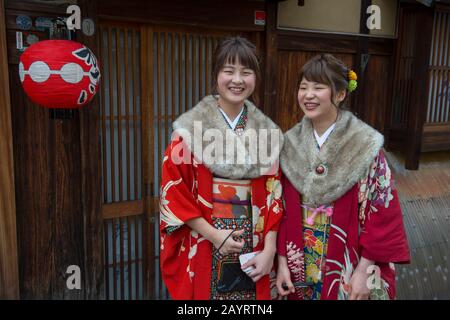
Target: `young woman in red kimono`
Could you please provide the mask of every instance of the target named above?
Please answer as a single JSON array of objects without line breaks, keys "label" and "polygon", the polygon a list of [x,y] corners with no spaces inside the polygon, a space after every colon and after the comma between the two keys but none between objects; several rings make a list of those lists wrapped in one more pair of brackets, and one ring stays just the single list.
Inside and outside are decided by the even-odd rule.
[{"label": "young woman in red kimono", "polygon": [[278,263],[277,286],[280,294],[291,299],[393,299],[395,295],[395,276],[394,263],[408,263],[410,258],[398,196],[393,183],[393,178],[382,150],[384,136],[342,108],[349,93],[356,88],[356,74],[332,55],[324,54],[313,58],[303,66],[299,79],[298,102],[305,115],[302,120],[285,134],[284,147],[280,156],[280,162],[283,173],[283,197],[285,205],[285,215],[281,223],[278,238]]},{"label": "young woman in red kimono", "polygon": [[[172,298],[177,299],[271,299],[271,290],[276,296],[275,276],[272,270],[276,249],[276,235],[282,214],[280,171],[276,166],[283,141],[283,135],[279,128],[246,98],[252,97],[260,79],[260,71],[254,45],[245,39],[236,36],[222,42],[214,54],[213,67],[214,91],[218,94],[205,97],[192,109],[179,117],[173,124],[174,134],[164,156],[160,202],[160,256],[162,277]],[[242,269],[247,269],[248,277],[241,269],[238,256],[252,252],[260,252],[243,265]],[[269,274],[272,274],[274,288],[270,289]]]}]

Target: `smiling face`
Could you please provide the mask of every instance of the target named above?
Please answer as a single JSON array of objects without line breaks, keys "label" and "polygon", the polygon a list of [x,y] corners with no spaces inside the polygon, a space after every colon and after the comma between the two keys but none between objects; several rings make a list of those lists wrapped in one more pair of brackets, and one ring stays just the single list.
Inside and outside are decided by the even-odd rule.
[{"label": "smiling face", "polygon": [[231,37],[221,42],[214,52],[212,62],[212,77],[213,81],[211,90],[213,94],[219,94],[220,105],[226,108],[235,106],[242,107],[245,99],[249,98],[253,103],[258,104],[258,89],[260,81],[260,72],[259,61],[256,52],[256,48],[251,42],[244,38],[240,37]]},{"label": "smiling face", "polygon": [[255,89],[256,81],[256,76],[253,70],[245,66],[241,65],[237,58],[234,64],[227,62],[220,70],[217,77],[217,91],[219,95],[219,105],[223,107],[240,108],[243,106],[245,100],[250,97]]},{"label": "smiling face", "polygon": [[332,89],[327,85],[312,81],[308,81],[307,79],[303,78],[300,84],[298,95],[298,101],[300,106],[306,117],[314,121],[320,121],[328,119],[335,119],[337,114],[337,106],[345,97],[345,91],[338,92],[334,98],[334,105],[332,101]]},{"label": "smiling face", "polygon": [[298,93],[298,101],[300,106],[306,117],[311,119],[313,123],[322,124],[317,127],[322,127],[326,125],[330,125],[336,120],[337,114],[339,109],[344,106],[347,95],[348,77],[348,67],[340,60],[329,54],[319,54],[307,61],[300,72],[300,83]]}]

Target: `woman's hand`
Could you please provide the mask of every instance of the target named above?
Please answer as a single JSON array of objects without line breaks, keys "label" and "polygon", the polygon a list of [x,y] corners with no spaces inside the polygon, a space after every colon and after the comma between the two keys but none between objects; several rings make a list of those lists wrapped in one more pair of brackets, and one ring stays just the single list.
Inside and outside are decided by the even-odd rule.
[{"label": "woman's hand", "polygon": [[[231,253],[240,253],[244,247],[245,241],[242,237],[244,230],[239,230],[235,231],[227,229],[225,230],[217,230],[217,228],[211,241],[216,249],[220,248],[218,252],[222,255],[227,255]],[[231,231],[234,233],[230,236]]]},{"label": "woman's hand", "polygon": [[241,252],[245,242],[245,240],[241,238],[245,230],[240,230],[234,231],[232,235],[228,237],[233,230],[219,230],[215,228],[202,217],[199,217],[186,221],[186,224],[193,230],[200,234],[213,244],[215,248],[220,248],[219,253],[223,255],[227,255],[231,253],[237,253]]},{"label": "woman's hand", "polygon": [[362,257],[350,280],[349,285],[349,300],[368,300],[370,296],[370,290],[367,285],[367,282],[369,275],[367,271],[369,267],[375,263]]},{"label": "woman's hand", "polygon": [[254,268],[251,272],[247,273],[250,278],[255,282],[256,282],[264,276],[270,273],[272,269],[275,255],[275,250],[270,249],[266,248],[254,257],[249,261],[242,266],[243,271],[249,267],[253,267]]},{"label": "woman's hand", "polygon": [[243,271],[249,267],[253,267],[254,268],[251,272],[247,273],[252,280],[256,282],[264,276],[270,273],[272,269],[274,261],[274,257],[276,253],[276,243],[277,231],[269,231],[266,235],[264,239],[264,249],[258,254],[253,258],[242,266]]},{"label": "woman's hand", "polygon": [[[287,260],[285,256],[280,256],[279,254],[278,259],[278,266],[276,284],[278,291],[281,296],[285,296],[292,293],[295,293],[295,289],[291,280],[290,272],[287,264]],[[287,291],[284,287],[283,289],[283,284],[287,286]]]},{"label": "woman's hand", "polygon": [[349,299],[352,300],[367,300],[369,299],[370,291],[367,286],[367,281],[368,277],[367,273],[366,273],[359,271],[355,271],[353,274],[349,283],[349,295],[350,295]]}]

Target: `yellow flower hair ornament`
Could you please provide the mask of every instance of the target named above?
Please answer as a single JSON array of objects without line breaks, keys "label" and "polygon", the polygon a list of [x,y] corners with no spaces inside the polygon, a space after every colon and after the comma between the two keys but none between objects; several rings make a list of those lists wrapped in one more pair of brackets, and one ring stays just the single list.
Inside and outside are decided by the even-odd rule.
[{"label": "yellow flower hair ornament", "polygon": [[348,73],[348,86],[347,88],[349,92],[350,92],[354,91],[357,87],[357,77],[356,73],[352,70],[349,70]]},{"label": "yellow flower hair ornament", "polygon": [[349,70],[348,72],[348,76],[349,80],[355,80],[355,81],[357,80],[357,76],[355,72],[353,70]]}]

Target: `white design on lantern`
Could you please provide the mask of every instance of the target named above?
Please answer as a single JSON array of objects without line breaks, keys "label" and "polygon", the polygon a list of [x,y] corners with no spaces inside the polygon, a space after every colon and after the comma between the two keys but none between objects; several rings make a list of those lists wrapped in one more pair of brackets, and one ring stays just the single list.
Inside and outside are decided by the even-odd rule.
[{"label": "white design on lantern", "polygon": [[30,65],[29,70],[25,70],[22,63],[19,64],[19,74],[22,83],[25,79],[25,75],[29,75],[33,81],[40,83],[47,81],[51,74],[60,75],[62,79],[66,82],[73,84],[79,83],[83,78],[85,76],[89,77],[89,72],[84,72],[81,66],[75,63],[68,63],[62,66],[61,70],[50,70],[49,66],[44,62],[40,61],[36,61]]},{"label": "white design on lantern", "polygon": [[19,74],[21,82],[23,82],[25,77],[24,67],[22,62],[20,62],[19,67]]},{"label": "white design on lantern", "polygon": [[[45,63],[41,61],[37,61],[33,63],[32,63],[29,68],[28,73],[32,80],[39,83],[47,81],[50,75],[50,70],[49,66]],[[25,74],[27,74],[26,71]]]},{"label": "white design on lantern", "polygon": [[60,75],[66,82],[75,84],[76,83],[80,82],[85,74],[81,66],[75,63],[67,63],[62,67],[60,71],[61,71]]}]

